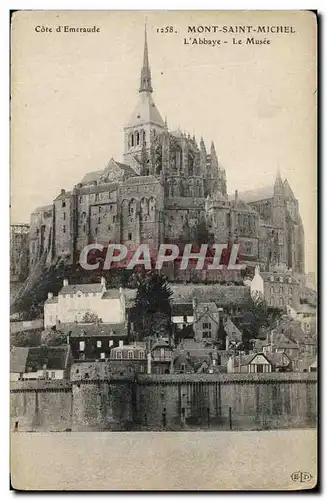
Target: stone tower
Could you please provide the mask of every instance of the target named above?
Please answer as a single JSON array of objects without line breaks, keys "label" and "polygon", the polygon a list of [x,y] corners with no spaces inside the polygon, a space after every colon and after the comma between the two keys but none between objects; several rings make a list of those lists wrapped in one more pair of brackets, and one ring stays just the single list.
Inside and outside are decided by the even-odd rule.
[{"label": "stone tower", "polygon": [[152,95],[153,90],[148,56],[147,33],[145,26],[145,32],[143,62],[141,72],[139,94],[139,101],[129,120],[124,128],[124,163],[129,165],[138,173],[142,175],[147,175],[152,174],[151,159],[151,150],[150,152],[151,142],[165,130],[165,124],[153,100]]}]

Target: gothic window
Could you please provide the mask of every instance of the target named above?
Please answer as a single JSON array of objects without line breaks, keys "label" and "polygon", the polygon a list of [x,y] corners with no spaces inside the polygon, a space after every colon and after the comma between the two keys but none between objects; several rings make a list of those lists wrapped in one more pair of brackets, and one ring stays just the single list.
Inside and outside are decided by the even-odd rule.
[{"label": "gothic window", "polygon": [[134,145],[134,136],[132,132],[130,135],[130,147],[133,147]]},{"label": "gothic window", "polygon": [[63,233],[66,233],[66,227],[64,224],[63,229]]},{"label": "gothic window", "polygon": [[142,216],[147,215],[148,215],[149,210],[148,209],[148,203],[146,198],[142,198],[140,202],[140,212]]},{"label": "gothic window", "polygon": [[135,135],[136,145],[139,145],[140,143],[140,135],[138,131],[137,130]]},{"label": "gothic window", "polygon": [[284,298],[282,297],[279,298],[279,303],[280,305],[284,305]]},{"label": "gothic window", "polygon": [[133,215],[135,211],[135,204],[133,199],[131,200],[130,201],[128,205],[128,213],[130,216],[134,216]]},{"label": "gothic window", "polygon": [[146,134],[144,130],[141,130],[141,140],[143,145],[146,145]]},{"label": "gothic window", "polygon": [[128,234],[128,240],[131,241],[132,239],[132,234],[130,231]]},{"label": "gothic window", "polygon": [[83,231],[85,234],[86,230],[86,226],[84,223],[83,227]]},{"label": "gothic window", "polygon": [[150,211],[151,213],[155,208],[155,204],[156,202],[154,197],[151,197],[149,201],[149,205]]}]

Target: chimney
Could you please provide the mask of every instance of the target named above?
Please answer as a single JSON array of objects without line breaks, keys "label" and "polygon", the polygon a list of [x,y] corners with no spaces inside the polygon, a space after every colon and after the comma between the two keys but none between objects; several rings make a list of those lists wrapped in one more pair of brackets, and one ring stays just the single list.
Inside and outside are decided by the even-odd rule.
[{"label": "chimney", "polygon": [[48,299],[52,299],[53,297],[53,293],[52,292],[48,292]]},{"label": "chimney", "polygon": [[113,340],[109,340],[109,347],[113,347]]},{"label": "chimney", "polygon": [[123,340],[119,340],[119,347],[123,347]]},{"label": "chimney", "polygon": [[61,189],[61,195],[64,195],[65,193],[65,189]]},{"label": "chimney", "polygon": [[255,268],[255,275],[259,275],[260,273],[260,269],[259,265],[256,265]]},{"label": "chimney", "polygon": [[106,287],[106,281],[104,276],[102,276],[101,279],[101,285],[105,287]]},{"label": "chimney", "polygon": [[213,359],[212,364],[214,366],[216,366],[216,359]]},{"label": "chimney", "polygon": [[193,311],[193,313],[196,308],[197,306],[197,298],[195,297],[193,297],[192,301]]},{"label": "chimney", "polygon": [[147,355],[147,374],[151,374],[151,354],[150,351]]},{"label": "chimney", "polygon": [[64,287],[68,286],[69,282],[68,283],[68,279],[65,278],[63,281],[63,285]]},{"label": "chimney", "polygon": [[119,287],[119,291],[120,295],[124,295],[124,291],[122,287]]}]

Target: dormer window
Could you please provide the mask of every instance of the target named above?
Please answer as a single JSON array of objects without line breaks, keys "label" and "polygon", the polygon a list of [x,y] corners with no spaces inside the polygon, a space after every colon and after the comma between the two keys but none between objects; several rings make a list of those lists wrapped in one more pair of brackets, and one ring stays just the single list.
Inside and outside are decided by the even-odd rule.
[{"label": "dormer window", "polygon": [[279,280],[282,284],[283,281],[283,277],[280,277]]}]

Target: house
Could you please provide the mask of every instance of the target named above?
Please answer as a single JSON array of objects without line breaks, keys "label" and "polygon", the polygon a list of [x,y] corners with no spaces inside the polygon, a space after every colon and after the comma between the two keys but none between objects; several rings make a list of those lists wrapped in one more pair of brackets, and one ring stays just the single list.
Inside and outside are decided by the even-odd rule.
[{"label": "house", "polygon": [[109,362],[113,369],[116,365],[117,369],[122,373],[126,372],[127,373],[131,372],[136,373],[147,373],[147,353],[145,344],[140,342],[136,342],[133,344],[128,344],[124,345],[123,341],[119,341],[119,346],[111,349]]},{"label": "house", "polygon": [[120,341],[127,341],[127,327],[126,323],[109,324],[105,323],[92,324],[74,323],[72,324],[67,324],[61,329],[67,333],[74,360],[79,360],[83,361],[87,360],[108,359],[110,356],[111,349],[118,346]]},{"label": "house", "polygon": [[[169,343],[161,339],[159,339],[152,347],[148,357],[148,373],[156,373],[160,374],[169,373],[170,371],[171,362],[173,357],[173,350]],[[149,366],[150,361],[150,368]]]},{"label": "house", "polygon": [[284,309],[288,306],[294,307],[299,304],[300,284],[291,272],[288,271],[284,272],[270,271],[272,272],[261,272],[259,266],[256,266],[255,273],[250,285],[250,292],[252,297],[259,296],[266,301],[267,305],[275,308]]},{"label": "house", "polygon": [[57,380],[68,379],[71,365],[73,361],[69,344],[64,346],[54,347],[43,346],[23,348],[19,347],[12,347],[11,351],[10,376],[11,381],[24,380],[46,380],[53,379]]},{"label": "house", "polygon": [[223,332],[219,338],[218,331],[221,324],[221,317],[222,309],[218,309],[217,305],[213,302],[203,303],[198,303],[195,299],[193,305],[194,315],[193,328],[194,334],[194,338],[196,342],[200,342],[204,340],[216,341],[221,340],[221,342],[225,343],[225,332]]},{"label": "house", "polygon": [[173,357],[171,362],[170,373],[182,374],[187,373],[194,373],[194,367],[190,358],[185,352],[182,352],[176,351]]},{"label": "house", "polygon": [[176,326],[176,328],[180,330],[186,326],[192,323],[194,319],[193,310],[193,303],[173,303],[171,307],[171,319],[172,323]]},{"label": "house", "polygon": [[55,298],[52,293],[48,293],[48,298],[44,305],[44,328],[50,328],[59,324],[78,322],[84,322],[86,317],[93,317],[102,322],[107,323],[125,323],[126,315],[125,295],[122,288],[116,289],[106,289],[106,282],[103,276],[100,283],[82,284],[73,284],[69,285],[68,280],[64,278],[63,286]]},{"label": "house", "polygon": [[290,371],[291,367],[291,359],[284,353],[265,354],[263,353],[253,353],[255,354],[244,355],[240,354],[239,356],[230,358],[227,365],[227,371],[230,373],[270,373],[276,371]]}]

